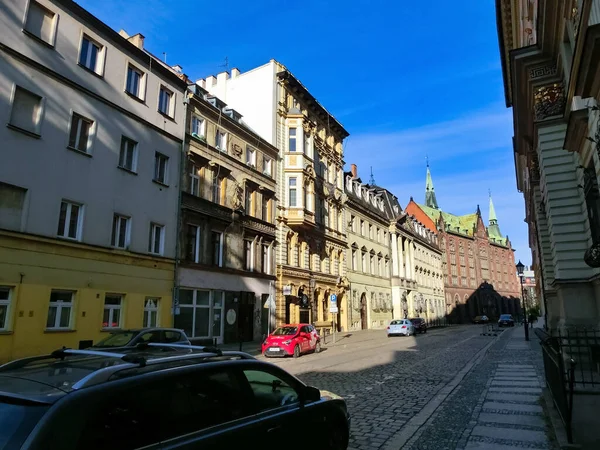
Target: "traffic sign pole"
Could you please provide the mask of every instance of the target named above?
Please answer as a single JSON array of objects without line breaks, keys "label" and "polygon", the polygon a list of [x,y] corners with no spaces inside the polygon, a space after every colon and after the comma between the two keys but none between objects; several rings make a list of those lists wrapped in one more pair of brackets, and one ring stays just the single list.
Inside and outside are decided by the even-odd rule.
[{"label": "traffic sign pole", "polygon": [[337,298],[336,294],[331,294],[330,297],[330,312],[332,315],[332,320],[333,340],[334,345],[336,341],[336,328],[335,330],[336,318],[338,313]]}]

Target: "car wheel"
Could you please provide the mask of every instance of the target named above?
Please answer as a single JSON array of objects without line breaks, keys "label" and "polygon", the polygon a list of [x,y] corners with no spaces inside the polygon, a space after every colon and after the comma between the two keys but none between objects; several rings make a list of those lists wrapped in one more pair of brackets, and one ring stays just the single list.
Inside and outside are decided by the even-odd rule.
[{"label": "car wheel", "polygon": [[300,355],[300,349],[299,345],[297,345],[294,347],[293,356],[294,358],[298,358]]},{"label": "car wheel", "polygon": [[334,424],[333,428],[330,430],[329,435],[327,441],[327,450],[346,450],[348,445],[349,438],[348,434],[348,430],[342,424],[336,425]]},{"label": "car wheel", "polygon": [[315,348],[315,353],[320,353],[321,351],[321,345],[320,341],[317,341]]}]

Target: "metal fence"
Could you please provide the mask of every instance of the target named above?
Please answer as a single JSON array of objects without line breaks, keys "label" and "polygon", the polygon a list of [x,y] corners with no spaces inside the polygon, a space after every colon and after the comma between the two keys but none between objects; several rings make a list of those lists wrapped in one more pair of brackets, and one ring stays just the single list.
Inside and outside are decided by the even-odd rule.
[{"label": "metal fence", "polygon": [[545,376],[546,383],[552,395],[553,401],[565,425],[569,443],[573,443],[571,422],[573,413],[573,395],[576,390],[583,391],[589,388],[600,387],[600,331],[595,329],[577,328],[558,330],[552,335],[540,329],[535,329],[535,333],[540,339],[542,345]]}]

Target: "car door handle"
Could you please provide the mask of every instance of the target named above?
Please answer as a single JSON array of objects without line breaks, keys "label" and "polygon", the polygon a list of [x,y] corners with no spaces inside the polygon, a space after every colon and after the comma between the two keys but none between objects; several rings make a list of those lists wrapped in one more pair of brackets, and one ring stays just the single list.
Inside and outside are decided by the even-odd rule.
[{"label": "car door handle", "polygon": [[268,429],[267,432],[270,433],[281,429],[281,426],[279,425]]}]

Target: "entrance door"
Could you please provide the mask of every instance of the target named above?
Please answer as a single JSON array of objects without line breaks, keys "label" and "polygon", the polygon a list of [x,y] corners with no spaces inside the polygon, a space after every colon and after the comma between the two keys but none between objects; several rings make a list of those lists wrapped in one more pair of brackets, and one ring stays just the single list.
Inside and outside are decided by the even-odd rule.
[{"label": "entrance door", "polygon": [[363,293],[361,297],[360,304],[361,327],[364,330],[368,328],[367,319],[367,304],[366,295]]},{"label": "entrance door", "polygon": [[254,309],[255,298],[255,294],[251,292],[241,292],[238,312],[239,314],[239,324],[238,322],[240,340],[244,342],[248,342],[253,340]]}]

